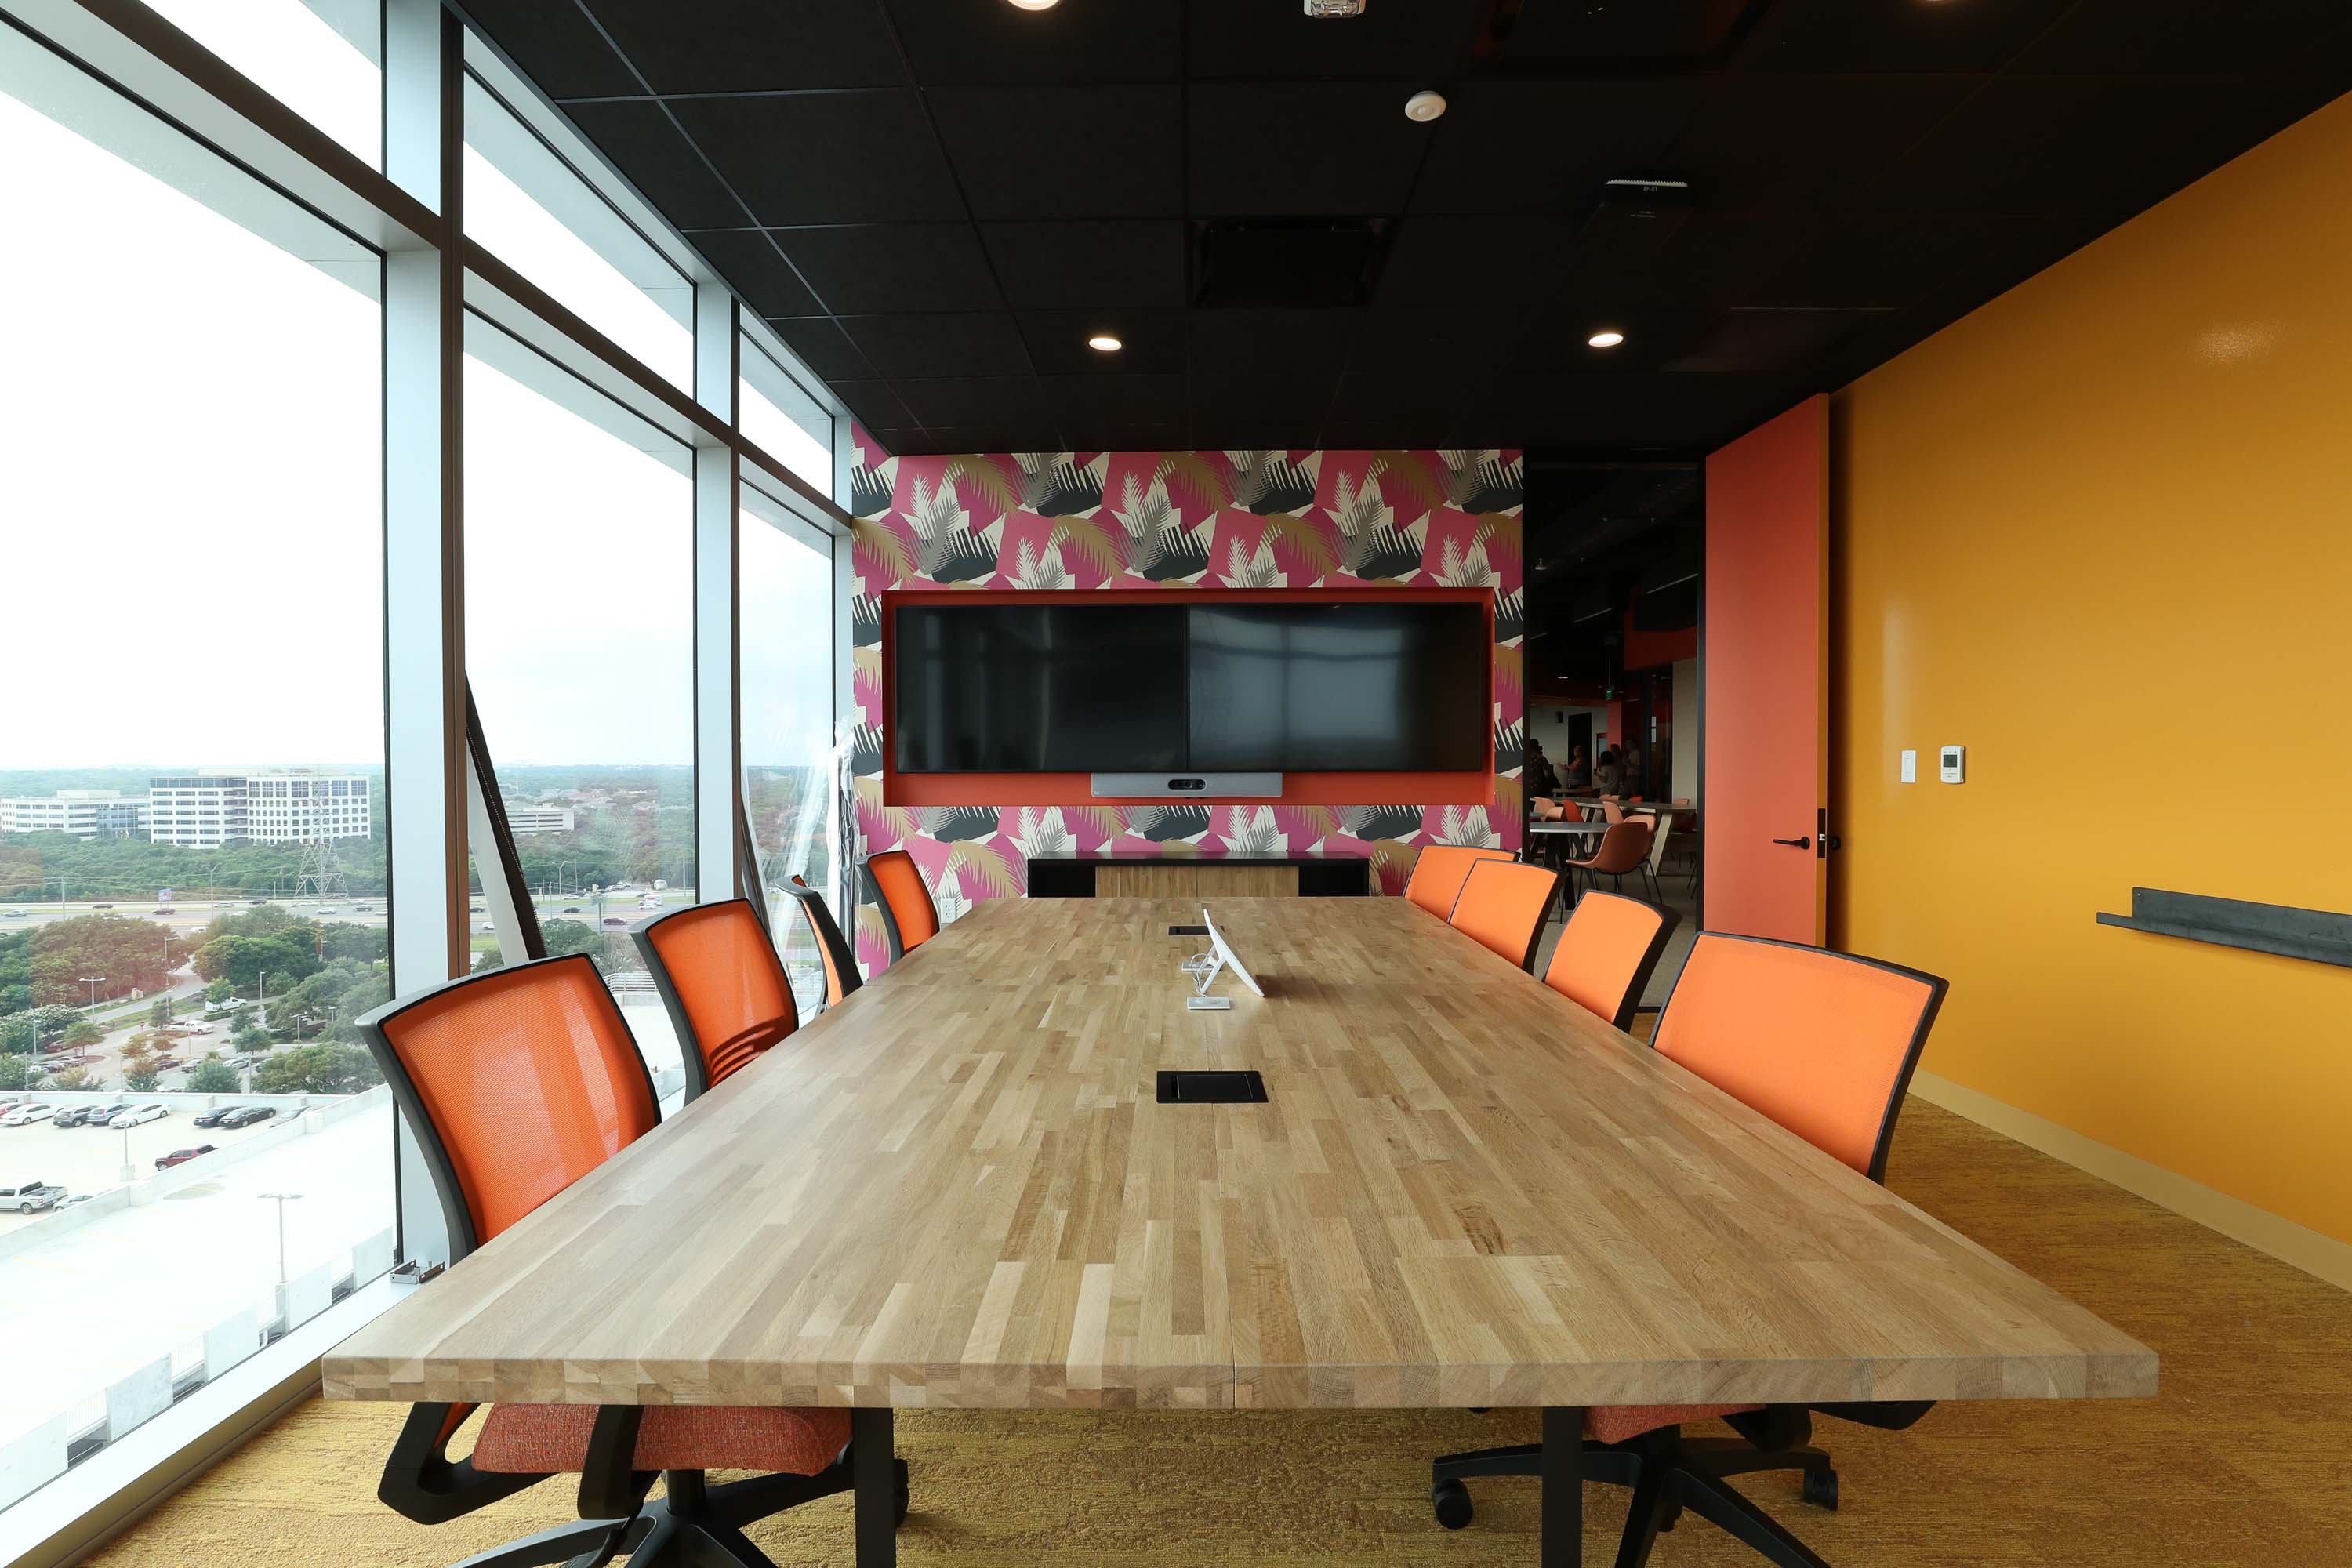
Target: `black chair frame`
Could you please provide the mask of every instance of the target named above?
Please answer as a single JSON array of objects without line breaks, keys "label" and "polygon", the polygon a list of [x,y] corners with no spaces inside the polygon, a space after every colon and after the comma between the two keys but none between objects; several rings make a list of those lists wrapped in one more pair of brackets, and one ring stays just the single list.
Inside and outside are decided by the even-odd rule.
[{"label": "black chair frame", "polygon": [[[1754,1472],[1801,1471],[1803,1500],[1833,1511],[1838,1505],[1838,1479],[1830,1455],[1811,1444],[1811,1418],[1817,1414],[1885,1430],[1906,1430],[1933,1409],[1932,1400],[1773,1405],[1723,1418],[1738,1438],[1682,1437],[1679,1427],[1661,1427],[1614,1446],[1587,1439],[1583,1458],[1585,1477],[1633,1489],[1615,1568],[1644,1568],[1658,1533],[1671,1530],[1685,1510],[1706,1519],[1781,1568],[1830,1568],[1829,1563],[1728,1483],[1730,1477]],[[1440,1457],[1432,1465],[1432,1505],[1439,1523],[1451,1531],[1467,1527],[1475,1514],[1465,1480],[1475,1477],[1539,1475],[1540,1447],[1522,1445]],[[1949,983],[1937,976],[1883,961],[1840,953],[1839,957],[1923,983],[1928,994],[1901,1061],[1881,1121],[1867,1176],[1881,1184],[1899,1110]],[[1809,944],[1706,931],[1701,940],[1746,942],[1812,951]],[[1657,1025],[1662,1033],[1674,1001],[1671,988]]]},{"label": "black chair frame", "polygon": [[[895,1530],[904,1521],[909,1499],[907,1466],[895,1458],[891,1409],[854,1409],[851,1441],[826,1469],[814,1476],[768,1475],[713,1487],[701,1470],[639,1471],[631,1468],[644,1406],[599,1405],[576,1493],[579,1521],[532,1533],[463,1560],[452,1568],[526,1568],[551,1564],[595,1568],[644,1550],[647,1559],[732,1563],[743,1568],[774,1568],[771,1560],[742,1534],[742,1526],[813,1500],[848,1491],[854,1492],[856,1562],[862,1568],[895,1562]],[[550,1479],[549,1475],[478,1471],[469,1458],[451,1460],[446,1446],[478,1405],[436,1403],[414,1405],[389,1457],[377,1491],[381,1500],[409,1520],[427,1525],[447,1522]],[[401,1013],[446,993],[543,965],[594,965],[585,954],[568,954],[464,976],[396,998],[362,1016],[356,1024],[420,1148],[442,1209],[453,1268],[479,1246],[478,1233],[445,1142],[384,1027]],[[617,1019],[635,1058],[648,1103],[656,1106],[652,1081],[624,1016]],[[647,1499],[656,1477],[667,1483],[664,1499]]]},{"label": "black chair frame", "polygon": [[810,925],[814,936],[841,979],[843,1000],[858,990],[863,983],[854,952],[825,902],[822,893],[793,878],[775,889],[792,897]]}]

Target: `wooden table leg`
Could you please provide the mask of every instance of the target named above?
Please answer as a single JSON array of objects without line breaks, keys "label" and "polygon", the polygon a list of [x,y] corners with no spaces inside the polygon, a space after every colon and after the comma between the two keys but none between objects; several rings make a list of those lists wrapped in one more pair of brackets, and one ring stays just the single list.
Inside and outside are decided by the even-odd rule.
[{"label": "wooden table leg", "polygon": [[896,1477],[893,1410],[888,1407],[872,1408],[859,1407],[852,1410],[851,1463],[853,1485],[855,1557],[856,1568],[894,1568],[896,1561]]},{"label": "wooden table leg", "polygon": [[1539,1561],[1542,1568],[1582,1568],[1582,1447],[1585,1411],[1582,1407],[1546,1407],[1542,1412],[1540,1488]]}]

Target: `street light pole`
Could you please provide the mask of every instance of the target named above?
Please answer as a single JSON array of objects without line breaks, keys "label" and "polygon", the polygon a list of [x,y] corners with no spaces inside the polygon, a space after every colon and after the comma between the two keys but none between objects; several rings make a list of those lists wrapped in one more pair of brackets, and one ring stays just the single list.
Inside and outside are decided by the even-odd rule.
[{"label": "street light pole", "polygon": [[278,1261],[276,1296],[281,1331],[290,1331],[293,1327],[287,1290],[288,1283],[285,1224],[285,1205],[287,1201],[299,1199],[305,1195],[298,1192],[270,1192],[258,1194],[262,1199],[277,1201],[278,1208]]},{"label": "street light pole", "polygon": [[96,1003],[96,986],[107,978],[102,976],[77,977],[79,983],[88,984],[90,987],[90,994],[89,1010],[94,1010]]}]

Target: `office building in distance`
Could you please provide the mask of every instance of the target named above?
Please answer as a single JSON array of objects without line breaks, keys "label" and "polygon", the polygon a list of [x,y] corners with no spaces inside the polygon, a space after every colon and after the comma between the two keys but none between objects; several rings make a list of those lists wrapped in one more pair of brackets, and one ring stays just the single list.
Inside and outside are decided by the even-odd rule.
[{"label": "office building in distance", "polygon": [[114,790],[60,790],[50,795],[0,797],[0,833],[64,833],[81,839],[144,836],[147,830],[150,807],[148,800],[125,796]]},{"label": "office building in distance", "polygon": [[151,779],[147,816],[150,838],[156,843],[199,848],[215,847],[226,842],[295,843],[370,837],[372,826],[370,781],[366,775],[313,771],[289,771],[249,774],[200,774]]}]

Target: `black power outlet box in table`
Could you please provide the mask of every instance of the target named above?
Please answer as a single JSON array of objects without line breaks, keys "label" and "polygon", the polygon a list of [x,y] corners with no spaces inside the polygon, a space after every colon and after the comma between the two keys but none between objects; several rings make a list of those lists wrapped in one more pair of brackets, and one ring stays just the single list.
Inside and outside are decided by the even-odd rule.
[{"label": "black power outlet box in table", "polygon": [[1202,1069],[1195,1070],[1162,1070],[1158,1073],[1158,1103],[1266,1103],[1268,1098],[1261,1073],[1255,1069],[1241,1070]]}]

